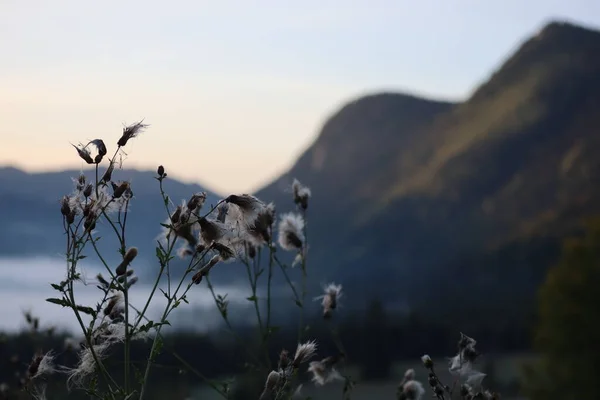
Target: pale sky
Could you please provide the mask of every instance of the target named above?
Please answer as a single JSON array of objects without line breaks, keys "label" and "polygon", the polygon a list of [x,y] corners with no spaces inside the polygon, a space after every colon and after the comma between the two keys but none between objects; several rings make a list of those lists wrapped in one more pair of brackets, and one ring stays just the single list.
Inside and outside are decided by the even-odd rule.
[{"label": "pale sky", "polygon": [[129,166],[154,168],[161,162],[172,176],[204,185],[221,193],[252,191],[284,171],[314,139],[326,117],[346,101],[363,94],[383,90],[405,91],[447,99],[463,99],[494,70],[523,39],[537,31],[550,18],[565,18],[593,27],[600,27],[600,2],[595,0],[451,0],[352,0],[172,1],[0,0],[0,165],[14,165],[32,171],[82,166],[70,144],[101,137],[114,147],[123,125],[144,118],[151,126],[147,133],[127,146]]}]

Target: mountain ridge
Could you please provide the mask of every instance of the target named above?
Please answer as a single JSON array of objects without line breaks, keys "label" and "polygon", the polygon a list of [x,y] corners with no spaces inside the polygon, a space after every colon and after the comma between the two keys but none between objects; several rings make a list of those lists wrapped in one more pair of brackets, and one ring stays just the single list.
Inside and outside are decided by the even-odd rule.
[{"label": "mountain ridge", "polygon": [[[329,168],[327,178],[306,168],[312,152],[327,143],[329,124],[325,123],[316,141],[278,181],[296,177],[314,189],[314,208],[309,211],[323,221],[310,221],[311,237],[318,242],[311,247],[313,262],[318,264],[317,273],[325,271],[321,279],[336,279],[351,270],[354,282],[364,282],[377,276],[377,283],[395,281],[399,284],[382,295],[393,297],[395,291],[410,299],[416,298],[423,285],[441,275],[451,279],[452,274],[439,273],[447,267],[460,274],[462,260],[467,264],[486,259],[496,252],[508,254],[521,266],[528,257],[537,260],[531,268],[536,271],[523,286],[520,295],[530,299],[548,261],[539,255],[539,247],[551,253],[562,235],[573,232],[588,215],[600,212],[594,203],[600,196],[593,188],[600,175],[600,166],[593,155],[600,142],[593,133],[600,125],[594,109],[600,104],[600,51],[600,32],[558,22],[546,24],[537,36],[524,41],[507,60],[464,102],[449,105],[446,109],[408,122],[403,109],[390,105],[384,121],[373,120],[365,97],[359,110],[355,108],[353,118],[371,126],[370,141],[386,136],[387,163],[379,163],[379,156],[370,151],[370,157],[360,160],[336,151],[335,158],[358,161],[351,172],[339,170],[335,176]],[[257,193],[268,200],[285,201],[285,197],[268,185]],[[407,148],[399,141],[390,140],[403,127],[413,139]],[[377,162],[380,170],[376,177],[358,172]],[[544,243],[536,246],[519,245],[537,238]],[[364,187],[353,189],[354,196],[346,189],[353,183]],[[339,111],[330,117],[328,123],[339,117]],[[391,126],[391,132],[385,132],[380,126]],[[348,119],[346,129],[355,128]],[[417,276],[410,272],[415,268],[420,270]],[[354,149],[365,149],[360,142]],[[379,265],[374,269],[368,267],[375,262]],[[362,103],[351,101],[347,107]],[[328,229],[329,235],[318,233]]]}]

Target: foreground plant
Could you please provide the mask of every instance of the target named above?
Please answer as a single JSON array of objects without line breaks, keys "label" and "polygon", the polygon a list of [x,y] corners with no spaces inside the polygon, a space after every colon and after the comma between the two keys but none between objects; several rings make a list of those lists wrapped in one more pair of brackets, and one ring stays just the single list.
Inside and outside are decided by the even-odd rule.
[{"label": "foreground plant", "polygon": [[[475,348],[476,340],[461,333],[458,343],[458,351],[456,355],[450,358],[448,370],[456,379],[452,386],[444,385],[437,374],[433,360],[429,355],[424,355],[421,360],[424,366],[428,371],[428,383],[435,397],[439,400],[449,400],[458,397],[463,400],[496,400],[500,399],[499,394],[490,391],[483,388],[482,382],[486,375],[475,369],[474,365],[480,354]],[[424,392],[420,383],[414,381],[414,370],[409,370],[406,374],[404,380],[400,383],[397,396],[398,400],[420,399]],[[415,388],[420,385],[419,389]]]},{"label": "foreground plant", "polygon": [[[251,293],[247,300],[253,304],[260,346],[258,355],[248,351],[250,364],[267,375],[264,391],[256,394],[256,398],[288,399],[299,395],[302,387],[299,375],[303,366],[313,375],[313,381],[320,385],[336,380],[344,380],[344,398],[350,398],[353,382],[338,371],[345,359],[345,353],[332,319],[342,291],[341,285],[330,284],[320,298],[324,318],[330,325],[339,353],[315,362],[317,342],[306,338],[305,313],[307,306],[307,212],[312,191],[297,180],[292,183],[293,199],[298,211],[285,214],[277,218],[275,207],[249,194],[232,194],[205,209],[206,193],[191,193],[189,198],[175,205],[164,191],[163,182],[168,178],[164,166],[158,166],[156,178],[165,213],[160,234],[155,251],[158,264],[157,273],[148,298],[141,304],[132,305],[130,289],[139,281],[133,268],[140,257],[138,249],[127,234],[130,203],[136,199],[131,182],[112,178],[117,166],[121,167],[124,147],[148,127],[142,121],[124,128],[112,157],[107,158],[108,149],[103,139],[95,139],[85,144],[73,145],[79,157],[86,163],[93,166],[94,178],[90,180],[83,173],[74,180],[74,191],[64,196],[60,203],[65,239],[66,274],[62,281],[51,285],[59,295],[46,301],[71,309],[81,331],[82,341],[69,347],[77,352],[78,362],[73,366],[55,365],[53,350],[36,354],[30,365],[28,376],[30,382],[39,381],[41,376],[53,373],[65,374],[68,390],[81,390],[94,399],[143,399],[147,397],[150,371],[163,347],[162,331],[173,311],[188,300],[192,287],[205,282],[226,325],[237,336],[229,317],[227,295],[217,294],[210,280],[210,273],[221,264],[235,262],[244,265]],[[268,342],[277,329],[272,324],[272,283],[277,270],[281,272],[291,291],[294,302],[299,309],[298,346],[292,359],[286,351],[282,351],[276,370],[272,370]],[[142,369],[134,368],[131,358],[132,341],[150,340],[150,350]],[[112,262],[100,249],[100,227],[116,239],[120,261]],[[78,300],[79,286],[92,284],[98,289],[98,301],[95,305],[81,304]],[[93,256],[105,270],[91,279],[83,275],[81,261]],[[148,315],[149,306],[158,291],[167,299],[158,320],[152,320]],[[123,376],[116,377],[106,361],[118,357],[112,350],[122,346]],[[198,373],[196,374],[224,398],[231,397],[230,382],[211,382]],[[178,279],[172,274],[173,259],[186,259],[187,267]],[[290,267],[278,257],[275,238],[282,250],[292,252],[295,257]],[[302,284],[297,288],[290,274],[297,264]],[[44,385],[32,385],[31,394],[44,398]],[[266,293],[261,296],[261,279],[266,279]],[[184,367],[190,367],[184,359],[174,354]]]}]

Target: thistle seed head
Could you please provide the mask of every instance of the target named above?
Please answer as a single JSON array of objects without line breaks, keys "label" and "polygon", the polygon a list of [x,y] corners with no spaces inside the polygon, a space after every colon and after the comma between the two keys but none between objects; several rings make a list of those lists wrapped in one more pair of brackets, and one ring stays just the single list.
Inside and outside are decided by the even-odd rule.
[{"label": "thistle seed head", "polygon": [[306,210],[308,206],[308,201],[311,196],[311,190],[307,187],[303,185],[295,178],[292,185],[293,194],[294,198],[294,203],[300,207],[301,209]]},{"label": "thistle seed head", "polygon": [[130,139],[137,137],[141,133],[149,126],[147,124],[143,124],[143,120],[123,128],[123,132],[121,137],[116,144],[120,147],[124,147]]}]

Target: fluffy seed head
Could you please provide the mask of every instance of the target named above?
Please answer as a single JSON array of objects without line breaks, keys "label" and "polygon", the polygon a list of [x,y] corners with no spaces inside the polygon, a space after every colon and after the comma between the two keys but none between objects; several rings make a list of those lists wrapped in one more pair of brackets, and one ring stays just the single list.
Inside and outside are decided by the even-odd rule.
[{"label": "fluffy seed head", "polygon": [[296,204],[304,210],[306,210],[308,206],[308,201],[311,196],[311,189],[303,185],[295,178],[292,185],[293,194],[294,198],[295,205]]},{"label": "fluffy seed head", "polygon": [[316,298],[322,300],[323,314],[324,318],[331,318],[333,310],[337,308],[338,301],[342,296],[342,286],[331,283],[324,287],[324,294]]},{"label": "fluffy seed head", "polygon": [[425,367],[425,368],[430,369],[433,367],[433,362],[430,356],[426,354],[421,357],[422,362]]},{"label": "fluffy seed head", "polygon": [[302,363],[306,362],[315,355],[317,347],[317,343],[313,340],[314,341],[309,341],[303,344],[298,344],[294,358],[292,363],[295,368],[298,368]]},{"label": "fluffy seed head", "polygon": [[334,363],[328,362],[329,358],[319,361],[312,361],[309,365],[308,372],[312,373],[312,381],[317,385],[322,386],[328,383],[332,382],[336,380],[343,380],[343,377],[339,373],[334,366]]},{"label": "fluffy seed head", "polygon": [[408,380],[403,386],[403,394],[405,395],[405,399],[410,400],[418,400],[422,399],[422,398],[425,393],[423,386],[420,382],[413,380]]},{"label": "fluffy seed head", "polygon": [[129,140],[136,137],[145,130],[148,126],[147,124],[143,124],[143,120],[123,128],[123,132],[121,137],[117,143],[118,146],[122,147],[126,145]]},{"label": "fluffy seed head", "polygon": [[304,227],[304,220],[301,215],[293,213],[289,213],[281,216],[278,228],[278,239],[279,245],[285,250],[292,251],[302,250],[304,243],[304,235],[303,231]]}]

